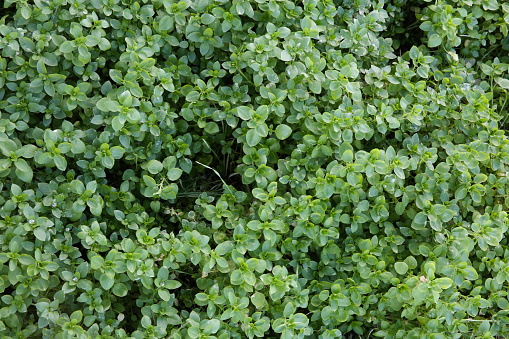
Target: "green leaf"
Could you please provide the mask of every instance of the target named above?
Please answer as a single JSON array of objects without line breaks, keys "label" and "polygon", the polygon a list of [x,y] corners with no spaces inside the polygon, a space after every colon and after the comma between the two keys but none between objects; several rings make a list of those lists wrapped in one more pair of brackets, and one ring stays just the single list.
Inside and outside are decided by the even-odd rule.
[{"label": "green leaf", "polygon": [[214,250],[217,255],[222,256],[223,256],[228,253],[231,252],[234,247],[231,241],[226,241],[219,244],[218,245]]},{"label": "green leaf", "polygon": [[283,315],[285,318],[289,318],[295,311],[295,309],[294,305],[290,302],[288,303],[287,303],[284,309]]},{"label": "green leaf", "polygon": [[25,145],[19,150],[21,151],[21,155],[25,158],[33,158],[39,148],[34,145]]},{"label": "green leaf", "polygon": [[91,267],[92,269],[96,270],[100,268],[104,265],[104,260],[102,257],[98,256],[93,256],[90,261]]},{"label": "green leaf", "polygon": [[294,324],[296,325],[296,329],[299,329],[304,328],[308,326],[309,321],[306,315],[301,313],[298,313],[294,315]]},{"label": "green leaf", "polygon": [[33,232],[36,238],[41,241],[46,241],[47,235],[46,230],[42,227],[36,227]]},{"label": "green leaf", "polygon": [[178,281],[174,280],[168,280],[164,282],[164,287],[168,289],[176,289],[182,286],[182,283]]},{"label": "green leaf", "polygon": [[476,203],[480,204],[482,201],[482,196],[480,192],[476,189],[472,189],[472,192],[471,190],[470,195],[473,201]]},{"label": "green leaf", "polygon": [[124,297],[126,296],[128,291],[126,286],[124,284],[117,282],[113,287],[113,288],[111,291],[118,297]]},{"label": "green leaf", "polygon": [[260,135],[256,133],[254,129],[250,129],[247,133],[246,136],[246,140],[248,145],[252,147],[256,146],[261,140],[261,136]]},{"label": "green leaf", "polygon": [[199,92],[195,91],[192,91],[188,93],[186,97],[186,101],[193,102],[195,102],[199,100],[200,96]]},{"label": "green leaf", "polygon": [[143,178],[144,183],[149,187],[156,187],[157,185],[156,181],[151,177],[146,175],[144,175]]},{"label": "green leaf", "polygon": [[163,266],[163,267],[160,268],[157,273],[157,278],[164,280],[167,280],[169,275],[169,271],[168,268],[167,268]]},{"label": "green leaf", "polygon": [[31,16],[32,12],[30,8],[31,7],[22,7],[21,10],[21,14],[24,19],[28,20]]},{"label": "green leaf", "polygon": [[[123,91],[120,95],[117,95],[118,100],[120,104],[121,105],[125,107],[131,107],[132,103],[133,103],[133,99],[130,92],[126,90],[127,91]],[[109,102],[112,103],[112,101]]]},{"label": "green leaf", "polygon": [[396,262],[394,265],[395,269],[398,274],[402,275],[406,274],[406,273],[408,269],[408,265],[404,262]]},{"label": "green leaf", "polygon": [[82,319],[83,319],[83,315],[81,310],[77,310],[72,313],[70,317],[70,320],[75,320],[77,324],[81,323]]},{"label": "green leaf", "polygon": [[205,127],[204,129],[205,131],[206,132],[210,134],[215,134],[219,132],[219,126],[214,122],[208,122]]},{"label": "green leaf", "polygon": [[244,272],[243,272],[242,276],[245,282],[249,285],[254,286],[256,282],[256,278],[254,274],[252,272],[248,271]]},{"label": "green leaf", "polygon": [[89,208],[90,208],[90,212],[94,215],[97,216],[101,215],[102,210],[102,206],[101,205],[97,200],[93,198],[89,198],[86,202]]},{"label": "green leaf", "polygon": [[117,112],[120,110],[120,106],[118,102],[114,100],[112,100],[108,98],[101,98],[97,103],[97,109],[98,107],[101,111],[108,112]]},{"label": "green leaf", "polygon": [[57,168],[62,171],[64,171],[67,167],[67,163],[66,159],[62,156],[58,154],[56,155],[55,155],[53,159]]},{"label": "green leaf", "polygon": [[243,283],[244,281],[242,277],[242,272],[241,274],[240,270],[234,270],[231,275],[230,278],[232,284],[235,285],[239,285]]},{"label": "green leaf", "polygon": [[439,46],[442,42],[442,38],[437,34],[432,34],[429,38],[428,43],[428,47],[432,48],[435,47]]},{"label": "green leaf", "polygon": [[351,163],[353,160],[353,152],[350,150],[345,150],[342,155],[342,159],[344,162]]},{"label": "green leaf", "polygon": [[24,265],[30,265],[35,263],[35,259],[29,255],[25,254],[22,254],[18,259],[19,262]]},{"label": "green leaf", "polygon": [[509,80],[504,78],[499,78],[498,77],[497,82],[503,89],[508,89],[509,91]]},{"label": "green leaf", "polygon": [[169,170],[168,171],[167,176],[169,180],[173,181],[178,180],[181,176],[183,172],[181,169],[177,168],[173,168]]},{"label": "green leaf", "polygon": [[97,45],[101,42],[101,39],[98,38],[93,35],[89,35],[86,37],[86,41],[85,45],[88,47],[93,47]]},{"label": "green leaf", "polygon": [[455,197],[457,200],[461,200],[465,198],[467,195],[467,190],[464,186],[460,186],[455,192]]},{"label": "green leaf", "polygon": [[419,50],[416,46],[412,46],[410,50],[410,57],[413,59],[417,59],[419,54]]},{"label": "green leaf", "polygon": [[164,31],[170,30],[173,26],[173,19],[171,16],[165,15],[167,16],[163,16],[159,24],[159,29],[163,30]]},{"label": "green leaf", "polygon": [[33,177],[33,173],[32,169],[28,166],[27,162],[23,159],[17,158],[19,159],[14,162],[16,168],[15,175],[21,180],[25,182],[31,182],[31,181]]},{"label": "green leaf", "polygon": [[140,63],[140,67],[144,69],[149,70],[155,65],[156,61],[155,59],[151,58],[147,58]]},{"label": "green leaf", "polygon": [[107,274],[102,274],[100,278],[100,281],[101,287],[105,289],[105,290],[109,290],[113,285],[115,283],[115,279],[114,278],[110,278]]},{"label": "green leaf", "polygon": [[441,220],[444,222],[447,222],[451,220],[454,217],[455,213],[454,211],[448,209],[447,208],[441,216]]},{"label": "green leaf", "polygon": [[126,252],[134,252],[134,251],[136,247],[134,243],[131,239],[128,238],[123,241],[123,248],[124,248]]},{"label": "green leaf", "polygon": [[6,157],[10,157],[11,152],[15,152],[17,149],[18,148],[15,142],[11,140],[7,139],[0,139],[0,150]]},{"label": "green leaf", "polygon": [[435,283],[442,289],[447,289],[452,286],[453,282],[453,280],[445,277],[446,278],[439,278],[434,280]]},{"label": "green leaf", "polygon": [[73,42],[69,41],[65,41],[60,45],[59,50],[63,53],[70,53],[74,51],[75,47]]},{"label": "green leaf", "polygon": [[420,225],[424,225],[427,220],[428,219],[426,214],[422,212],[419,212],[415,217],[414,219],[415,223],[419,224]]},{"label": "green leaf", "polygon": [[103,98],[99,100],[96,105],[101,111],[108,112],[110,111],[113,105],[112,101],[108,98]]},{"label": "green leaf", "polygon": [[111,120],[112,127],[116,132],[120,131],[124,126],[124,124],[118,116],[114,116],[116,117],[113,117],[112,122]]},{"label": "green leaf", "polygon": [[275,130],[276,137],[281,140],[283,140],[287,138],[291,135],[292,131],[292,129],[288,126],[284,124],[281,124],[277,126]]},{"label": "green leaf", "polygon": [[264,306],[267,302],[265,296],[261,293],[259,292],[255,292],[251,297],[250,299],[252,303],[256,308],[260,308]]},{"label": "green leaf", "polygon": [[161,299],[165,301],[169,301],[171,299],[171,295],[169,291],[165,289],[158,289],[157,292]]},{"label": "green leaf", "polygon": [[317,80],[312,80],[310,81],[309,82],[309,87],[312,92],[316,94],[320,94],[322,89],[321,82]]},{"label": "green leaf", "polygon": [[152,174],[156,174],[163,170],[163,165],[160,161],[153,159],[148,162],[147,167],[148,171]]},{"label": "green leaf", "polygon": [[213,15],[206,13],[201,16],[202,22],[204,25],[208,25],[214,22],[216,19]]},{"label": "green leaf", "polygon": [[123,148],[119,146],[115,146],[110,148],[111,156],[115,159],[121,159],[125,152],[124,148]]},{"label": "green leaf", "polygon": [[240,106],[238,107],[237,108],[237,113],[239,117],[243,120],[249,120],[251,119],[253,115],[252,111],[249,107],[245,106]]}]

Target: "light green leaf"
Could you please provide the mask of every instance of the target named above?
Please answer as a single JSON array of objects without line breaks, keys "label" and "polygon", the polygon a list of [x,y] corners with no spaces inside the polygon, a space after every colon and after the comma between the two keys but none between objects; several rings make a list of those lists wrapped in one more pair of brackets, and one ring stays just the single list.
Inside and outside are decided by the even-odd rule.
[{"label": "light green leaf", "polygon": [[231,241],[226,241],[221,243],[220,243],[214,250],[217,255],[222,256],[226,254],[227,253],[231,252],[231,251],[234,247]]},{"label": "light green leaf", "polygon": [[183,172],[181,169],[177,168],[173,168],[169,170],[168,171],[167,175],[168,179],[173,181],[178,180],[181,176]]},{"label": "light green leaf", "polygon": [[106,290],[108,290],[112,287],[115,282],[115,280],[114,278],[110,278],[107,274],[102,274],[100,278],[100,283],[102,287]]},{"label": "light green leaf", "polygon": [[128,291],[127,287],[122,283],[118,282],[116,282],[113,287],[112,290],[113,294],[114,294],[119,297],[123,297],[127,295]]},{"label": "light green leaf", "polygon": [[204,129],[205,131],[206,132],[210,134],[215,134],[219,132],[219,127],[217,123],[213,122],[208,122],[205,127]]},{"label": "light green leaf", "polygon": [[240,118],[244,120],[249,120],[251,119],[253,114],[251,109],[249,107],[245,106],[240,106],[238,107],[237,108],[237,113]]},{"label": "light green leaf", "polygon": [[144,183],[149,187],[156,187],[157,185],[156,181],[151,177],[146,175],[144,175],[143,178]]},{"label": "light green leaf", "polygon": [[498,77],[497,82],[503,89],[509,89],[509,80],[504,78],[499,78]]},{"label": "light green leaf", "polygon": [[14,163],[17,170],[16,171],[16,175],[22,180],[26,182],[30,182],[32,180],[33,176],[33,172],[32,170],[24,159],[18,158]]},{"label": "light green leaf", "polygon": [[60,45],[59,50],[64,53],[71,53],[75,48],[74,43],[71,41],[65,41]]},{"label": "light green leaf", "polygon": [[[130,92],[126,90],[127,91],[124,91],[119,95],[117,97],[120,104],[125,107],[131,107],[133,100],[132,96]],[[110,102],[112,102],[111,100]]]},{"label": "light green leaf", "polygon": [[291,135],[292,131],[292,130],[288,125],[284,124],[281,124],[277,126],[275,130],[276,137],[281,140],[283,140],[287,138]]},{"label": "light green leaf", "polygon": [[103,98],[98,101],[96,105],[101,111],[108,112],[116,112],[120,111],[120,105],[117,101],[109,99],[110,98]]},{"label": "light green leaf", "polygon": [[435,47],[439,46],[442,42],[442,38],[437,34],[432,34],[429,38],[428,43],[428,47],[432,48]]},{"label": "light green leaf", "polygon": [[353,152],[350,150],[346,150],[343,152],[342,159],[343,161],[349,163],[351,163],[353,160]]},{"label": "light green leaf", "polygon": [[165,15],[161,20],[159,24],[159,29],[163,30],[164,31],[170,30],[173,26],[173,19],[171,16]]},{"label": "light green leaf", "polygon": [[96,270],[100,268],[104,265],[104,259],[100,256],[95,256],[90,259],[91,268],[95,270]]},{"label": "light green leaf", "polygon": [[252,147],[256,146],[261,140],[261,136],[260,135],[256,133],[254,129],[250,129],[247,133],[246,136],[246,140],[248,145]]},{"label": "light green leaf", "polygon": [[112,127],[115,131],[119,131],[124,127],[124,123],[122,122],[118,116],[114,116],[116,117],[113,117],[112,122],[111,120]]},{"label": "light green leaf", "polygon": [[445,277],[443,278],[439,278],[434,280],[435,283],[442,289],[447,289],[452,286],[453,280],[449,278]]},{"label": "light green leaf", "polygon": [[149,161],[147,167],[148,171],[152,174],[156,174],[163,170],[163,164],[159,161],[155,159]]},{"label": "light green leaf", "polygon": [[158,294],[162,300],[167,301],[169,301],[171,299],[171,295],[169,291],[161,288],[157,290]]},{"label": "light green leaf", "polygon": [[182,284],[182,283],[178,281],[174,280],[168,280],[164,282],[164,287],[168,289],[176,289],[183,285]]},{"label": "light green leaf", "polygon": [[123,158],[121,157],[125,154],[125,150],[122,147],[118,146],[113,146],[115,147],[110,148],[111,155],[114,159],[118,159]]},{"label": "light green leaf", "polygon": [[408,265],[404,262],[396,262],[394,265],[395,269],[398,274],[403,275],[407,272],[408,268]]},{"label": "light green leaf", "polygon": [[10,157],[10,153],[16,151],[18,147],[17,146],[15,142],[9,139],[0,139],[0,150],[6,157]]},{"label": "light green leaf", "polygon": [[59,170],[64,171],[67,167],[67,163],[66,159],[62,156],[58,154],[53,157],[56,166]]},{"label": "light green leaf", "polygon": [[78,324],[82,321],[83,317],[83,315],[81,310],[77,310],[72,313],[70,317],[70,320],[75,320]]},{"label": "light green leaf", "polygon": [[33,232],[37,239],[41,241],[45,241],[47,237],[47,235],[45,229],[42,227],[37,227]]},{"label": "light green leaf", "polygon": [[30,265],[35,263],[35,259],[29,255],[25,254],[21,254],[18,260],[21,264],[26,265]]},{"label": "light green leaf", "polygon": [[250,298],[252,303],[256,308],[260,308],[267,303],[265,297],[262,293],[258,292],[255,292]]}]

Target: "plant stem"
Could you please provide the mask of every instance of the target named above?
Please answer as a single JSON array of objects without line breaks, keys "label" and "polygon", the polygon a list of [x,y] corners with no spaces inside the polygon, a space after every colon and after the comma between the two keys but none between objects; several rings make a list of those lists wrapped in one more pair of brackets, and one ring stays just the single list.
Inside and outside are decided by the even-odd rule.
[{"label": "plant stem", "polygon": [[230,192],[233,196],[233,192],[230,189],[228,185],[223,179],[219,173],[213,168],[204,164],[201,163],[197,161],[195,162],[213,171],[220,179],[226,187]]}]

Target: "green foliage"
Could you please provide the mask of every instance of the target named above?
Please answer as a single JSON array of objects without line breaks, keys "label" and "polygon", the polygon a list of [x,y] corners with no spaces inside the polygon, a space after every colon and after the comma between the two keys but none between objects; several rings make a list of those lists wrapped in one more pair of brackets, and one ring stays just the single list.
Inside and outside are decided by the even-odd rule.
[{"label": "green foliage", "polygon": [[499,0],[357,0],[195,0],[5,0],[0,15],[0,338],[251,338],[483,338],[509,338],[509,268],[508,213],[509,138],[505,135],[509,90],[509,4]]}]

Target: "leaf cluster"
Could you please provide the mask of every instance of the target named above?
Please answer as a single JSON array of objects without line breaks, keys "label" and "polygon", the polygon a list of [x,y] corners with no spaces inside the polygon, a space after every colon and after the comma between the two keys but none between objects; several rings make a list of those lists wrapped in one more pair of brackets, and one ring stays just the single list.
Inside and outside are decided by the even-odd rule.
[{"label": "leaf cluster", "polygon": [[192,339],[261,338],[441,338],[501,338],[509,336],[509,221],[508,214],[509,138],[506,134],[509,91],[509,5],[499,0],[386,1],[382,0],[137,0],[5,0],[0,19],[0,338],[188,338]]}]

